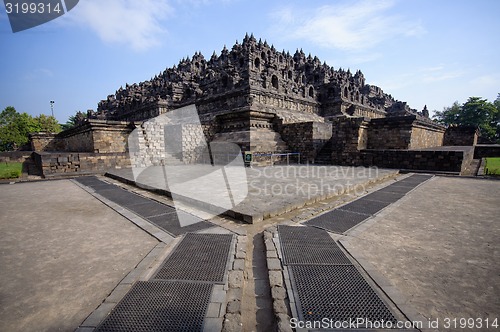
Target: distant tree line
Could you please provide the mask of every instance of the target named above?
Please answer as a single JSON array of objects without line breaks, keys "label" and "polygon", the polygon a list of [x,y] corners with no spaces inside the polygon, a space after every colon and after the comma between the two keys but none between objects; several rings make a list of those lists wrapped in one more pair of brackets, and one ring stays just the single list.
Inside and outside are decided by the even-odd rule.
[{"label": "distant tree line", "polygon": [[61,131],[61,127],[57,120],[52,116],[47,116],[43,114],[34,117],[26,113],[18,113],[14,107],[10,106],[4,109],[0,114],[0,151],[10,151],[19,149],[28,143],[28,134],[36,132],[48,132],[57,133]]},{"label": "distant tree line", "polygon": [[41,132],[57,133],[74,127],[80,124],[87,118],[87,114],[83,113],[79,111],[69,117],[66,123],[60,125],[55,117],[42,114],[34,117],[26,113],[19,113],[13,106],[7,106],[0,114],[0,151],[11,151],[21,149],[27,144],[29,140],[28,136],[30,133]]},{"label": "distant tree line", "polygon": [[456,125],[473,126],[479,128],[480,133],[482,138],[492,143],[500,143],[500,93],[499,93],[496,100],[492,102],[479,97],[470,97],[465,103],[461,104],[457,101],[454,102],[452,106],[444,108],[442,112],[436,112],[434,116],[434,120],[439,123],[446,125]]}]

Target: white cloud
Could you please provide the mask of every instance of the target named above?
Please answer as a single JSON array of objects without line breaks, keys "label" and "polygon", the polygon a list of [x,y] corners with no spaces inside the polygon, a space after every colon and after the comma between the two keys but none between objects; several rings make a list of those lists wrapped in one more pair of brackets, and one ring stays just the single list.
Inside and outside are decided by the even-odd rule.
[{"label": "white cloud", "polygon": [[498,79],[499,75],[482,75],[471,80],[470,82],[472,86],[479,86],[483,88],[497,87],[500,86],[500,80]]},{"label": "white cloud", "polygon": [[49,78],[54,77],[54,73],[49,69],[45,68],[37,68],[27,73],[24,77],[25,79],[30,81],[35,80],[41,78]]},{"label": "white cloud", "polygon": [[387,12],[394,6],[393,1],[371,1],[364,0],[346,5],[326,5],[313,10],[285,7],[271,14],[276,23],[273,27],[274,32],[284,39],[308,40],[322,47],[339,49],[347,51],[359,51],[369,49],[389,39],[400,36],[418,36],[425,32],[421,24]]},{"label": "white cloud", "polygon": [[449,72],[437,72],[433,74],[427,74],[422,77],[423,82],[432,82],[443,81],[458,78],[462,76],[463,76],[463,72],[457,71],[453,71]]},{"label": "white cloud", "polygon": [[86,0],[81,2],[68,15],[70,19],[93,30],[105,43],[122,44],[129,46],[133,49],[140,51],[145,50],[160,44],[161,36],[167,32],[162,26],[162,21],[172,14],[173,10],[167,0],[107,0],[103,1],[97,0]]}]

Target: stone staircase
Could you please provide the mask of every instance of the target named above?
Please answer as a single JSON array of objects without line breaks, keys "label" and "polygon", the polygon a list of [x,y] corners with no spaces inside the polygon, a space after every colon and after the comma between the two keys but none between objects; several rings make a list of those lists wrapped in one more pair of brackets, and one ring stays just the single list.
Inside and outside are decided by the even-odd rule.
[{"label": "stone staircase", "polygon": [[314,161],[314,164],[321,165],[328,165],[332,164],[332,145],[331,141],[328,141],[318,153]]}]

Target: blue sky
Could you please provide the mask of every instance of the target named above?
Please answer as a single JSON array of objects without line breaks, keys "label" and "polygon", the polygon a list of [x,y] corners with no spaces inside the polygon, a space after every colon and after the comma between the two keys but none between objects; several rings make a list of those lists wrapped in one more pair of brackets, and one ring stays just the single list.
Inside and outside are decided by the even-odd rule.
[{"label": "blue sky", "polygon": [[215,50],[219,54],[224,45],[231,46],[248,32],[292,53],[299,47],[336,68],[362,69],[368,84],[378,85],[387,93],[419,110],[426,104],[430,110],[440,110],[456,101],[465,102],[469,96],[479,96],[493,101],[500,92],[499,20],[500,0],[452,0],[312,1],[176,0],[80,0],[79,4],[67,14],[46,24],[13,34],[4,7],[0,4],[0,111],[9,106],[33,115],[50,114],[50,99],[55,101],[55,115],[62,124],[75,112],[96,109],[98,102],[124,85],[144,81],[200,50],[208,59]]}]

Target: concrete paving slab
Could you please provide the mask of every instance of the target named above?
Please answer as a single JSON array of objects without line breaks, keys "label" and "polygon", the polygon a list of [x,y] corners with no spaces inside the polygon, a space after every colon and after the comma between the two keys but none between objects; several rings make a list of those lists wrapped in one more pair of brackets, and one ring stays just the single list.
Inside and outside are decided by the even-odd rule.
[{"label": "concrete paving slab", "polygon": [[[440,320],[438,330],[450,330],[443,325],[448,320],[472,319],[481,320],[484,329],[486,321],[500,320],[500,239],[500,202],[499,198],[500,182],[466,178],[446,177],[436,177],[417,188],[400,201],[389,207],[381,214],[373,218],[373,222],[362,232],[350,233],[349,245],[362,253],[365,259],[407,299],[405,306],[415,308],[416,312],[425,318],[423,329],[428,330],[427,322]],[[473,330],[482,330],[477,324]]]},{"label": "concrete paving slab", "polygon": [[139,263],[159,242],[70,181],[60,180],[17,184],[0,186],[0,273],[0,331],[74,331],[102,302],[113,290],[123,277]]},{"label": "concrete paving slab", "polygon": [[[215,186],[202,177],[210,172],[210,165],[195,165],[193,172],[200,175],[195,186],[191,184],[194,196],[209,187],[210,199],[203,201],[183,196],[176,196],[179,200],[187,202],[202,209],[218,211],[218,214],[224,213],[230,217],[250,223],[257,222],[298,209],[307,205],[344,194],[349,191],[363,192],[368,185],[396,176],[399,171],[395,170],[357,167],[299,165],[245,168],[246,178],[232,178],[231,189],[236,188],[238,192],[230,192],[233,196],[245,188],[248,193],[245,199],[228,211],[216,206],[216,202],[229,199],[226,186]],[[137,183],[140,187],[162,192],[171,196],[167,181],[158,181],[164,177],[164,169],[160,166],[155,167],[151,166],[144,171],[135,179],[131,169],[123,169],[110,171],[107,175],[113,178],[129,183]],[[177,170],[175,167],[168,167],[168,172],[175,172],[168,177],[181,180],[187,166],[179,166]],[[194,180],[190,178],[186,180]]]}]

